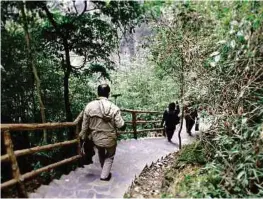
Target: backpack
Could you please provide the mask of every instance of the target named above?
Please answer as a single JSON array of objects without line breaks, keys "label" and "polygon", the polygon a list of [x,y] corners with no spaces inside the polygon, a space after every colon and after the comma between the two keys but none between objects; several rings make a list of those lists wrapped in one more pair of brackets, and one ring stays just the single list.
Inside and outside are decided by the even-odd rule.
[{"label": "backpack", "polygon": [[165,112],[165,123],[167,127],[175,127],[175,124],[176,126],[179,122],[179,119],[178,114],[176,110],[174,111],[169,111],[168,108]]}]

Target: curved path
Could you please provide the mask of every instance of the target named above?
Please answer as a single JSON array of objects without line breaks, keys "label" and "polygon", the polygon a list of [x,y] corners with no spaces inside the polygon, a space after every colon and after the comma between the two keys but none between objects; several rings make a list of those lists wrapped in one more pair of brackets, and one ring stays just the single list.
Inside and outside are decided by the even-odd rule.
[{"label": "curved path", "polygon": [[[172,140],[175,143],[170,143],[164,138],[146,138],[135,140],[120,141],[118,144],[116,153],[112,169],[112,179],[108,182],[100,181],[100,174],[101,170],[97,154],[93,157],[94,163],[90,165],[87,165],[83,168],[78,168],[74,171],[71,171],[68,175],[64,175],[58,180],[54,180],[48,185],[43,185],[37,189],[34,193],[29,194],[29,197],[34,198],[122,198],[125,192],[134,179],[135,175],[138,176],[147,163],[149,165],[153,162],[157,161],[158,159],[178,150],[178,140],[176,131]],[[185,129],[182,130],[182,143],[187,144],[193,141],[195,137],[190,137],[185,133]]]}]

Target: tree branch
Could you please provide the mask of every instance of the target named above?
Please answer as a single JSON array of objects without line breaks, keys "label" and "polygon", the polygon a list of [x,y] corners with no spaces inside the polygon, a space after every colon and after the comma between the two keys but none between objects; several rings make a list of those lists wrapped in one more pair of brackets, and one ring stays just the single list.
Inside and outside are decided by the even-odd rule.
[{"label": "tree branch", "polygon": [[75,2],[77,1],[73,0],[73,5],[76,12],[78,15],[78,10],[77,10]]},{"label": "tree branch", "polygon": [[84,8],[82,12],[79,16],[79,17],[85,13],[87,8],[87,1],[84,1]]},{"label": "tree branch", "polygon": [[[80,15],[78,15],[75,19],[71,21],[71,25],[72,24],[82,16],[87,10],[86,11],[87,7],[87,1],[85,0],[84,3],[84,8],[82,12],[81,11]],[[75,1],[73,1],[73,3],[77,13],[78,14],[75,4]]]},{"label": "tree branch", "polygon": [[63,40],[64,38],[64,36],[60,30],[58,26],[56,21],[55,21],[53,16],[52,14],[48,9],[46,5],[42,7],[43,9],[46,13],[49,20],[55,29],[56,31]]},{"label": "tree branch", "polygon": [[95,10],[101,10],[98,8],[93,8],[89,10],[84,11],[87,12]]}]

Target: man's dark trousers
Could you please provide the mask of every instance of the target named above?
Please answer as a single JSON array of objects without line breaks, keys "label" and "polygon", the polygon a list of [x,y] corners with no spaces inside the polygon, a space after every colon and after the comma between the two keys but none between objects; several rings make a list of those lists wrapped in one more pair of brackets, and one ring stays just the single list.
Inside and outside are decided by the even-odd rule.
[{"label": "man's dark trousers", "polygon": [[166,132],[167,138],[169,142],[170,142],[173,136],[175,129],[176,128],[167,128],[166,126],[166,130],[165,128]]},{"label": "man's dark trousers", "polygon": [[188,117],[186,119],[185,117],[186,123],[186,129],[188,134],[191,135],[191,131],[193,126],[194,126],[195,122],[195,120],[191,119],[193,118]]}]

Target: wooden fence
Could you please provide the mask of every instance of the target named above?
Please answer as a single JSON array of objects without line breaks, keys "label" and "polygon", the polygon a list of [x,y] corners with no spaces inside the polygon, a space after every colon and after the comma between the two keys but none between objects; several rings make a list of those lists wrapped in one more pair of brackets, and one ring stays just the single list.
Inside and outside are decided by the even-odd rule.
[{"label": "wooden fence", "polygon": [[[7,154],[1,156],[1,162],[10,162],[11,166],[13,179],[7,181],[1,184],[1,190],[11,186],[16,185],[19,197],[28,197],[27,193],[25,188],[24,181],[33,177],[43,172],[48,171],[59,166],[75,161],[81,158],[80,151],[80,140],[78,135],[80,131],[81,127],[83,113],[81,112],[74,122],[49,123],[33,124],[1,124],[1,133],[3,133],[4,143],[6,150]],[[73,126],[75,129],[75,133],[76,139],[42,146],[39,146],[27,149],[13,151],[13,144],[10,133],[14,131],[33,131],[38,130],[51,129],[72,128]],[[77,155],[32,171],[21,175],[18,165],[17,161],[17,157],[31,154],[42,151],[50,150],[55,148],[65,146],[72,145],[77,144],[78,151]],[[154,111],[146,111],[136,110],[122,109],[122,112],[132,113],[132,121],[128,121],[125,123],[133,125],[132,126],[133,131],[118,132],[122,134],[130,133],[134,133],[134,138],[137,139],[137,134],[140,133],[150,131],[162,131],[164,128],[155,128],[149,129],[137,130],[137,124],[156,123],[160,123],[160,120],[153,121],[141,120],[137,120],[136,118],[138,114],[146,113],[151,114],[160,114],[160,112]]]},{"label": "wooden fence", "polygon": [[161,112],[155,111],[147,111],[137,110],[123,109],[120,111],[130,113],[132,114],[132,121],[128,121],[124,123],[129,124],[131,124],[133,130],[131,131],[119,132],[122,134],[133,133],[135,139],[137,139],[137,134],[140,133],[152,131],[163,131],[163,128],[157,128],[147,129],[137,130],[137,129],[138,124],[155,123],[161,123],[161,120],[137,120],[137,115],[140,114],[146,113],[147,114],[161,114]]}]

